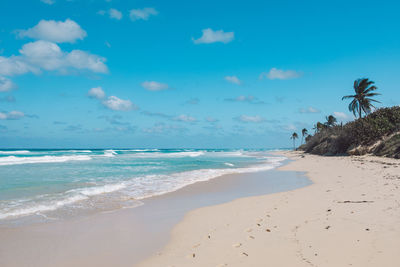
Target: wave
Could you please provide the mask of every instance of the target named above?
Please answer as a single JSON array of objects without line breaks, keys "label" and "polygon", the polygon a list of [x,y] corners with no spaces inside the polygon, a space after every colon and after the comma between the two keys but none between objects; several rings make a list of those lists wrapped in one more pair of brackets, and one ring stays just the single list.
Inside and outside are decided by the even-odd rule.
[{"label": "wave", "polygon": [[232,167],[234,167],[234,164],[227,162],[225,163],[224,164],[224,165]]},{"label": "wave", "polygon": [[116,154],[118,153],[113,150],[105,150],[103,156],[106,157],[115,157],[115,155],[118,155]]},{"label": "wave", "polygon": [[159,152],[149,153],[137,153],[129,155],[132,157],[143,158],[170,158],[189,157],[197,157],[201,156],[205,154],[203,151],[186,151],[182,152],[173,152],[163,153]]},{"label": "wave", "polygon": [[[100,206],[105,205],[111,201],[139,200],[172,192],[196,182],[207,181],[224,175],[231,174],[250,173],[269,170],[281,165],[282,161],[287,159],[284,157],[265,157],[264,163],[242,168],[201,169],[190,171],[179,172],[170,174],[156,174],[133,177],[131,179],[119,182],[73,189],[62,193],[41,195],[31,199],[21,200],[17,202],[13,201],[0,202],[0,219],[11,218],[15,218],[47,212],[69,207],[76,208],[98,209]],[[228,162],[224,164],[232,168],[233,164]],[[74,156],[77,157],[88,157],[86,156]]]},{"label": "wave", "polygon": [[28,154],[31,152],[28,150],[17,150],[13,151],[0,151],[0,154]]},{"label": "wave", "polygon": [[72,156],[51,156],[29,157],[20,157],[12,156],[4,157],[0,157],[0,166],[7,165],[29,164],[44,163],[57,163],[71,161],[76,161],[89,160],[93,159],[89,156],[85,155],[76,155]]}]

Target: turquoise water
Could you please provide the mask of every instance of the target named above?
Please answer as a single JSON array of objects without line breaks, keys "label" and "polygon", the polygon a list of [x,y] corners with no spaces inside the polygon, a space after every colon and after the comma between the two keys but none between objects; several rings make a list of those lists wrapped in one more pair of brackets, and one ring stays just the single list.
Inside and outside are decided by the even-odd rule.
[{"label": "turquoise water", "polygon": [[187,185],[200,181],[208,180],[225,174],[236,173],[253,172],[271,169],[279,165],[285,158],[268,155],[268,151],[228,150],[208,150],[180,149],[176,150],[140,149],[127,149],[123,150],[0,150],[0,220],[10,220],[22,218],[28,218],[57,219],[92,212],[104,211],[141,205],[141,199],[174,191]]}]

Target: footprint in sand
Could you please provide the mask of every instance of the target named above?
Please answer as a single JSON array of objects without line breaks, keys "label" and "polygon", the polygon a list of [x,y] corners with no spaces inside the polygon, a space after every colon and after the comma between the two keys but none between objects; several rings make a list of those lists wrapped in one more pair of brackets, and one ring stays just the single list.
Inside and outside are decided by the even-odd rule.
[{"label": "footprint in sand", "polygon": [[252,232],[253,229],[252,228],[248,228],[244,231],[248,232]]},{"label": "footprint in sand", "polygon": [[243,244],[239,243],[238,243],[231,245],[235,248],[237,248],[241,246]]}]

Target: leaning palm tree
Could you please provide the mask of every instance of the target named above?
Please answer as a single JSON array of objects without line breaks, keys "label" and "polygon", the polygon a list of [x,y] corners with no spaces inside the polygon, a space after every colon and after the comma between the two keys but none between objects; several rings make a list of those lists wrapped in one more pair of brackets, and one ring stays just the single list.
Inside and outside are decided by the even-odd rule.
[{"label": "leaning palm tree", "polygon": [[328,115],[330,116],[326,116],[326,120],[327,120],[325,123],[325,124],[327,127],[331,127],[336,125],[337,119],[332,115]]},{"label": "leaning palm tree", "polygon": [[302,130],[302,135],[301,144],[303,144],[303,138],[308,134],[308,130],[305,128],[303,129]]},{"label": "leaning palm tree", "polygon": [[323,129],[326,127],[323,123],[319,122],[317,122],[314,126],[313,128],[314,132],[314,133],[318,133]]},{"label": "leaning palm tree", "polygon": [[298,138],[298,135],[295,131],[290,138],[291,140],[292,138],[293,142],[294,150],[296,150],[295,142],[296,141],[294,140]]},{"label": "leaning palm tree", "polygon": [[366,77],[361,79],[354,80],[354,86],[355,95],[348,95],[343,97],[342,100],[347,99],[352,99],[348,107],[349,111],[353,112],[355,117],[357,112],[360,119],[362,117],[362,113],[367,114],[371,112],[372,108],[376,107],[371,103],[374,102],[380,103],[380,102],[371,98],[381,94],[373,92],[379,88],[373,85],[374,83],[373,81],[369,81]]}]

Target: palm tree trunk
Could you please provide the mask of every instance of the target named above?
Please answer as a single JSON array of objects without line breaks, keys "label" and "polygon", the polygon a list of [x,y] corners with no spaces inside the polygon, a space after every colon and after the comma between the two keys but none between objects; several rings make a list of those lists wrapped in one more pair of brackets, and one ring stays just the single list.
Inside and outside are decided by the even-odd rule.
[{"label": "palm tree trunk", "polygon": [[301,146],[303,144],[303,140],[304,136],[303,134],[301,141]]},{"label": "palm tree trunk", "polygon": [[295,139],[293,139],[293,143],[294,149],[295,151]]},{"label": "palm tree trunk", "polygon": [[359,105],[359,117],[361,120],[361,111],[362,113],[361,109],[361,105]]}]

